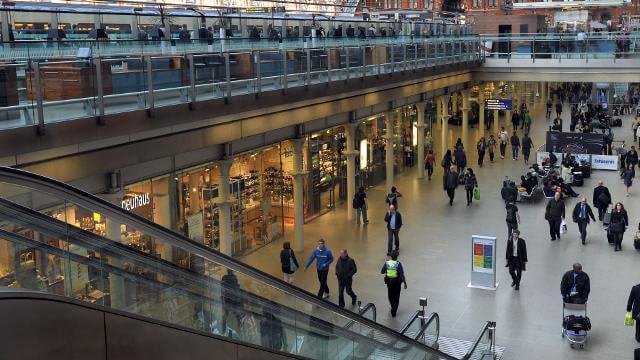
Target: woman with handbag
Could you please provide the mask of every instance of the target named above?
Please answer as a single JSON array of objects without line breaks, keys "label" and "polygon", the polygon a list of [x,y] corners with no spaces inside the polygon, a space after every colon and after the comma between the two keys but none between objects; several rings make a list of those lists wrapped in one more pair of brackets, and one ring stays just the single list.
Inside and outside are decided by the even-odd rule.
[{"label": "woman with handbag", "polygon": [[293,284],[295,271],[300,267],[298,263],[294,253],[290,246],[290,242],[283,242],[283,249],[280,254],[280,258],[282,271],[284,275],[284,281],[290,284]]},{"label": "woman with handbag", "polygon": [[628,227],[629,222],[627,213],[622,203],[618,202],[612,210],[610,224],[608,230],[613,236],[614,244],[614,251],[621,251],[621,244],[627,225]]},{"label": "woman with handbag", "polygon": [[467,168],[466,173],[464,176],[465,187],[466,193],[467,202],[467,206],[471,206],[474,196],[474,189],[478,187],[478,184],[477,179],[472,169],[471,168]]}]

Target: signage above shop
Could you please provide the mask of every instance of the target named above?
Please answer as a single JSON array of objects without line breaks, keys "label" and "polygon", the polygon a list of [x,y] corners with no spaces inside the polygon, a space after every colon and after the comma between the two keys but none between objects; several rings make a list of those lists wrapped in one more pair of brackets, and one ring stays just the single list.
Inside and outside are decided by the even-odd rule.
[{"label": "signage above shop", "polygon": [[486,109],[491,110],[512,110],[512,99],[486,99],[485,102]]},{"label": "signage above shop", "polygon": [[143,193],[141,194],[127,194],[125,198],[122,199],[121,206],[122,208],[128,211],[131,211],[137,208],[151,204],[151,195],[148,193]]}]

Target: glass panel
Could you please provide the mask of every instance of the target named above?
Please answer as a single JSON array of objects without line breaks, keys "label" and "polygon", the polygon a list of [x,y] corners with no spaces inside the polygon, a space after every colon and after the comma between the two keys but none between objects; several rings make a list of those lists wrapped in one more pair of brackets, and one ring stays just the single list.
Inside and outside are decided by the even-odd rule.
[{"label": "glass panel", "polygon": [[148,80],[147,63],[144,57],[137,56],[120,58],[102,59],[104,65],[105,63],[105,68],[110,69],[111,77],[111,88],[104,84],[104,92],[105,114],[111,114],[137,110],[146,108],[148,105]]},{"label": "glass panel", "polygon": [[26,62],[21,61],[14,63],[7,63],[0,65],[0,128],[11,128],[30,125],[34,124],[34,119],[36,118],[35,107],[35,97],[33,93],[34,75],[33,71],[28,71]]},{"label": "glass panel", "polygon": [[189,90],[190,84],[189,65],[185,56],[165,56],[161,57],[151,57],[151,72],[153,88],[154,107],[169,106],[189,102]]},{"label": "glass panel", "polygon": [[220,54],[198,54],[193,56],[194,60],[195,74],[196,98],[199,101],[210,99],[224,97],[225,75],[224,57]]}]

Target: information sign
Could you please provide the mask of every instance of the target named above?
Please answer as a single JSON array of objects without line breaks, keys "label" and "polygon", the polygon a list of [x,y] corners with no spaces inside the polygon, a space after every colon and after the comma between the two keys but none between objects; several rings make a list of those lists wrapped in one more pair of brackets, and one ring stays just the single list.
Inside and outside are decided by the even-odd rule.
[{"label": "information sign", "polygon": [[471,278],[468,287],[478,288],[492,290],[496,290],[498,285],[496,278],[496,237],[472,235],[472,241]]},{"label": "information sign", "polygon": [[485,102],[486,109],[491,110],[512,110],[512,99],[486,99]]}]

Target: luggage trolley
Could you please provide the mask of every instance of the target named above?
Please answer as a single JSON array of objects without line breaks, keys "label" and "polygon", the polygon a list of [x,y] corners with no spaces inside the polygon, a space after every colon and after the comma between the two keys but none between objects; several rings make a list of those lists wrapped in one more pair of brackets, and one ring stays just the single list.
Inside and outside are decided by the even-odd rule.
[{"label": "luggage trolley", "polygon": [[579,304],[567,303],[563,301],[563,311],[562,334],[562,338],[566,337],[570,344],[571,348],[575,348],[576,345],[582,349],[587,340],[588,331],[591,331],[591,326],[590,321],[587,315],[587,303]]}]

